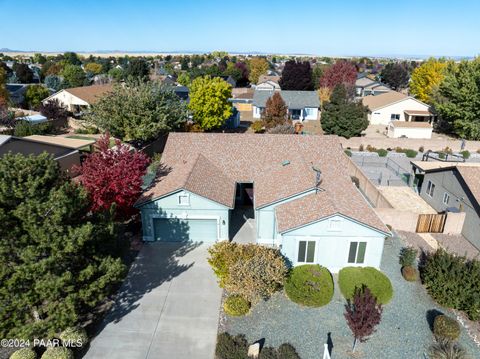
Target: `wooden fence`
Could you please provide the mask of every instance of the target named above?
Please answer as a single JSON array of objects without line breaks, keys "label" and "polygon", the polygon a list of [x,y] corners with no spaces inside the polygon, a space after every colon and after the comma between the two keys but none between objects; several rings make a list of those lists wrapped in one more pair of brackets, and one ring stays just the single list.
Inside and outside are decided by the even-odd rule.
[{"label": "wooden fence", "polygon": [[445,225],[447,214],[419,214],[417,223],[416,232],[419,233],[443,233]]}]

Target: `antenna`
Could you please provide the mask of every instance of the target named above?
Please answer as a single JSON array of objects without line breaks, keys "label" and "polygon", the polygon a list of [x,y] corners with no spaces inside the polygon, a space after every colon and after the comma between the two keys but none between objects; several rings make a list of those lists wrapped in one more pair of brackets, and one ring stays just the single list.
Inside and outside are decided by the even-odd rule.
[{"label": "antenna", "polygon": [[321,174],[322,173],[320,169],[315,166],[312,166],[313,171],[316,173],[315,186],[317,192],[317,194],[320,189],[320,185],[322,181]]}]

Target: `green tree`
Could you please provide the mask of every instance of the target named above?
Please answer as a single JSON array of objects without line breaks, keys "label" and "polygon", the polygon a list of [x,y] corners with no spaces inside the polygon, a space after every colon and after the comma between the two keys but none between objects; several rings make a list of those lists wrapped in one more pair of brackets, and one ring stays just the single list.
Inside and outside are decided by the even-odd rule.
[{"label": "green tree", "polygon": [[191,83],[191,79],[189,73],[185,72],[183,72],[178,76],[177,81],[178,83],[184,86],[189,86]]},{"label": "green tree", "polygon": [[366,129],[369,123],[367,117],[367,110],[362,104],[353,102],[348,96],[345,86],[341,85],[337,85],[334,89],[330,97],[330,101],[324,107],[321,118],[321,125],[326,134],[334,134],[348,138],[360,135],[362,131]]},{"label": "green tree", "polygon": [[388,63],[382,70],[380,75],[383,82],[384,82],[390,86],[395,90],[400,90],[406,88],[408,84],[409,78],[409,74],[408,69],[405,63]]},{"label": "green tree", "polygon": [[144,81],[148,80],[149,71],[149,67],[147,63],[144,59],[138,58],[134,58],[129,61],[128,65],[125,70],[125,78],[127,78],[131,77],[135,79],[140,79]]},{"label": "green tree", "polygon": [[221,78],[213,78],[206,76],[196,78],[192,83],[190,87],[190,99],[189,108],[192,112],[194,121],[204,130],[208,130],[221,127],[225,124],[227,120],[232,114],[232,106],[229,100],[232,96],[231,86]]},{"label": "green tree", "polygon": [[0,161],[0,237],[0,336],[4,338],[12,337],[32,339],[50,337],[67,327],[78,325],[82,317],[109,295],[112,287],[120,281],[126,269],[119,259],[109,253],[115,246],[113,223],[105,218],[95,217],[89,213],[90,204],[86,192],[76,184],[67,179],[60,171],[57,163],[47,154],[25,156],[20,154],[5,154]]},{"label": "green tree", "polygon": [[83,86],[86,78],[86,75],[84,71],[80,66],[68,64],[63,69],[61,73],[64,79],[64,86],[67,87],[79,87]]},{"label": "green tree", "polygon": [[113,68],[108,71],[108,73],[109,77],[118,82],[122,80],[124,77],[124,71],[120,68]]},{"label": "green tree", "polygon": [[431,102],[431,97],[433,92],[440,84],[444,78],[446,63],[447,62],[431,58],[413,70],[409,87],[412,94],[421,101],[429,103]]},{"label": "green tree", "polygon": [[62,79],[58,76],[54,75],[49,75],[45,77],[44,82],[45,86],[48,88],[55,89],[53,90],[59,91],[62,87],[63,83]]},{"label": "green tree", "polygon": [[43,64],[47,61],[47,59],[43,54],[39,53],[35,53],[32,59],[32,60],[34,63]]},{"label": "green tree", "polygon": [[103,67],[102,65],[94,62],[90,62],[92,63],[86,63],[88,64],[84,65],[84,70],[87,72],[89,72],[95,75],[102,73]]},{"label": "green tree", "polygon": [[249,70],[249,80],[250,82],[255,84],[257,83],[260,76],[266,74],[269,68],[269,66],[268,62],[265,58],[261,57],[253,57],[253,58],[249,60],[248,64]]},{"label": "green tree", "polygon": [[73,65],[81,65],[82,62],[81,61],[77,54],[74,52],[66,52],[61,56],[66,63]]},{"label": "green tree", "polygon": [[463,61],[458,64],[451,63],[447,67],[445,77],[434,96],[434,105],[441,119],[441,123],[447,126],[457,135],[463,138],[473,140],[480,140],[480,57],[472,61]]},{"label": "green tree", "polygon": [[27,106],[31,109],[35,109],[40,105],[42,100],[48,97],[50,94],[49,90],[45,87],[41,85],[29,85],[25,93],[25,101]]},{"label": "green tree", "polygon": [[171,87],[152,82],[144,83],[140,80],[135,81],[128,81],[125,86],[115,85],[112,91],[101,98],[93,105],[86,119],[91,123],[104,130],[108,130],[112,135],[126,141],[136,140],[149,141],[155,139],[161,134],[180,128],[187,121],[187,110],[185,102],[178,98]]}]

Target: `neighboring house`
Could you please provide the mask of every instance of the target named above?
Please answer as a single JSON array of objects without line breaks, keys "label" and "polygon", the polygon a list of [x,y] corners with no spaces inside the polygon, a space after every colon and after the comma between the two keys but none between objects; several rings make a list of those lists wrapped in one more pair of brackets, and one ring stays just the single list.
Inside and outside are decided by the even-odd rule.
[{"label": "neighboring house", "polygon": [[423,178],[420,191],[420,196],[431,206],[438,212],[465,212],[465,219],[462,230],[462,235],[473,245],[480,250],[480,164],[476,163],[457,163],[433,162],[422,162],[416,161],[412,163],[416,173],[420,173]]},{"label": "neighboring house", "polygon": [[47,103],[48,101],[57,99],[67,110],[73,113],[79,113],[86,109],[96,102],[103,96],[113,89],[113,84],[105,84],[103,85],[95,85],[64,89],[59,91],[43,100],[42,103]]},{"label": "neighboring house", "polygon": [[235,236],[233,224],[242,218],[245,208],[251,208],[254,213],[255,234],[250,242],[277,247],[295,265],[307,263],[319,263],[335,273],[345,266],[371,266],[379,269],[385,237],[390,234],[388,230],[352,182],[346,170],[349,159],[343,152],[337,136],[270,135],[203,133],[170,133],[162,157],[162,164],[155,180],[136,203],[141,212],[144,241],[195,241],[211,243],[221,240],[231,240]]},{"label": "neighboring house", "polygon": [[[289,117],[293,120],[298,120],[302,121],[309,120],[318,120],[320,101],[316,91],[279,91],[279,93],[286,104],[288,108]],[[267,100],[276,92],[274,91],[255,90],[252,103],[253,105],[253,118],[261,118],[262,113],[266,106]]]},{"label": "neighboring house", "polygon": [[189,91],[188,87],[179,85],[175,86],[173,86],[173,90],[178,97],[183,100],[188,101],[189,99]]},{"label": "neighboring house", "polygon": [[237,109],[239,111],[246,111],[251,112],[252,110],[252,104],[253,100],[254,90],[250,88],[235,88],[237,89],[232,89],[232,94],[233,98],[229,100]]},{"label": "neighboring house", "polygon": [[6,84],[6,90],[7,90],[9,94],[9,99],[17,106],[23,104],[25,97],[25,93],[28,87],[28,85],[24,84],[14,84],[10,83]]},{"label": "neighboring house", "polygon": [[263,81],[258,83],[255,87],[255,90],[261,90],[272,91],[281,90],[280,86],[277,82],[270,80],[266,80],[268,81]]},{"label": "neighboring house", "polygon": [[360,75],[357,79],[355,83],[355,93],[356,97],[363,97],[372,95],[374,96],[383,94],[392,91],[388,86],[382,83],[373,80],[369,78],[364,75]]},{"label": "neighboring house", "polygon": [[402,137],[420,139],[430,139],[432,134],[433,128],[432,124],[428,122],[417,122],[395,121],[391,121],[387,128],[387,137],[394,138],[400,138]]},{"label": "neighboring house", "polygon": [[233,77],[229,75],[230,76],[218,76],[221,78],[229,84],[230,84],[232,88],[235,88],[236,86],[236,81]]},{"label": "neighboring house", "polygon": [[264,83],[271,83],[275,84],[280,90],[279,82],[281,77],[277,75],[260,75],[258,80],[257,83],[256,88],[258,88],[258,86]]},{"label": "neighboring house", "polygon": [[59,163],[60,168],[66,171],[70,171],[73,166],[78,166],[81,164],[80,159],[82,150],[91,147],[95,142],[95,140],[72,139],[63,137],[47,136],[35,135],[24,137],[19,137],[4,135],[0,135],[0,157],[10,152],[14,154],[20,153],[24,155],[38,155],[45,152],[52,155],[55,160]]},{"label": "neighboring house", "polygon": [[395,91],[391,91],[380,95],[363,97],[362,101],[364,106],[368,107],[368,117],[370,124],[377,125],[388,125],[392,121],[423,122],[431,122],[433,119],[433,115],[430,111],[430,106],[414,98]]}]

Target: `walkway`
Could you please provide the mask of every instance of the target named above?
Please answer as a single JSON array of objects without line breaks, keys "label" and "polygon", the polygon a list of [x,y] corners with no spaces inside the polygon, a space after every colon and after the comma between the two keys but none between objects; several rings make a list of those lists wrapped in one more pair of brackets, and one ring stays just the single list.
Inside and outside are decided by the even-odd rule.
[{"label": "walkway", "polygon": [[117,297],[115,306],[107,316],[102,330],[94,340],[84,358],[91,359],[109,358],[124,359],[184,358],[213,359],[215,349],[221,293],[213,273],[207,262],[207,245],[153,243],[144,245]]}]

